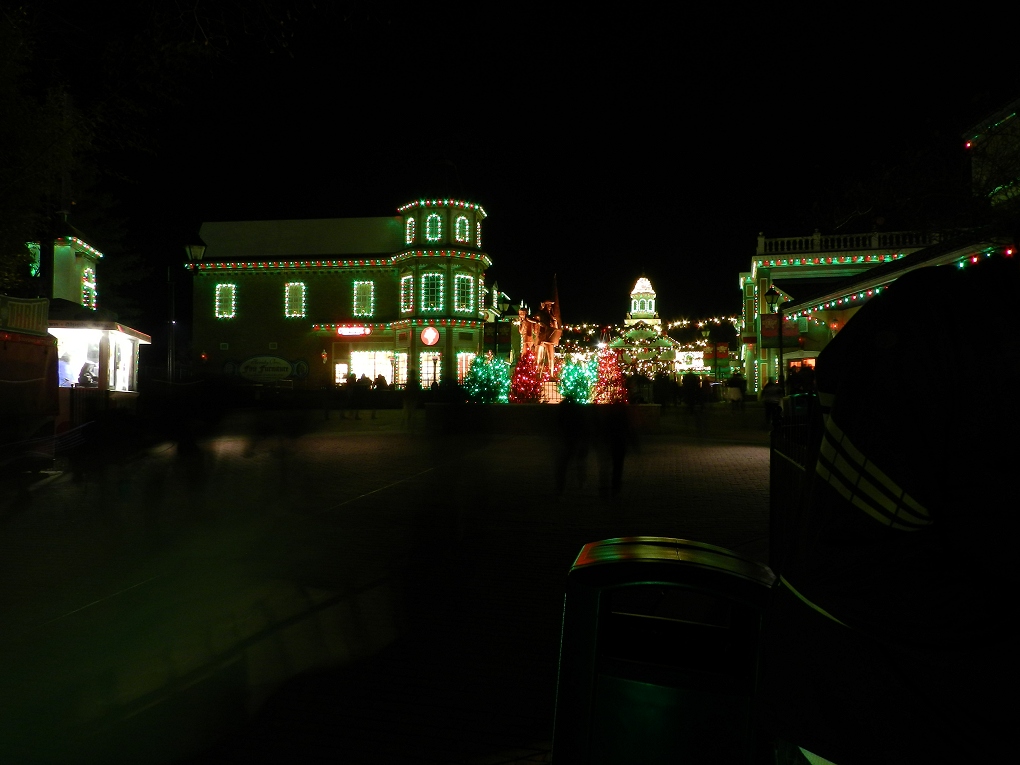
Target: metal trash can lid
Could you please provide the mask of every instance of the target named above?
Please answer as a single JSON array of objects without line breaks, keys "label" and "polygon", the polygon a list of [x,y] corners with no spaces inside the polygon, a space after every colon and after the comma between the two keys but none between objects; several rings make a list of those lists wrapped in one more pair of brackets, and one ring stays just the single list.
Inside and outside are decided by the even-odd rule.
[{"label": "metal trash can lid", "polygon": [[585,544],[571,568],[571,573],[594,566],[620,562],[637,563],[672,563],[703,566],[722,570],[771,587],[775,579],[773,572],[765,565],[725,548],[696,541],[673,538],[646,536],[636,536],[609,539]]}]

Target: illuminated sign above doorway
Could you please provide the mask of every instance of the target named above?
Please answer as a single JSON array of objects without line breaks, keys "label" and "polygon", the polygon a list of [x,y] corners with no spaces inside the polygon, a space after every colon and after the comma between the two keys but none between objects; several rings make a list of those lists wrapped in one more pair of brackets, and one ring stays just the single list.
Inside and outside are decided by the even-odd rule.
[{"label": "illuminated sign above doorway", "polygon": [[337,334],[341,336],[362,336],[371,334],[371,327],[359,326],[339,326],[337,329]]}]

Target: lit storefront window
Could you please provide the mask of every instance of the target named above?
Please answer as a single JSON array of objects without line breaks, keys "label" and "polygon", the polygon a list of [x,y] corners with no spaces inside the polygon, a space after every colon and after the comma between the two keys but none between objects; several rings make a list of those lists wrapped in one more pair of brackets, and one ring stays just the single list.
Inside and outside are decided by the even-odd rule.
[{"label": "lit storefront window", "polygon": [[439,384],[441,381],[441,354],[438,352],[427,351],[420,353],[419,359],[420,381],[422,388],[428,388],[434,383]]},{"label": "lit storefront window", "polygon": [[394,351],[356,351],[351,353],[351,372],[358,380],[364,375],[374,383],[380,374],[384,377],[388,385],[392,385],[394,380]]}]

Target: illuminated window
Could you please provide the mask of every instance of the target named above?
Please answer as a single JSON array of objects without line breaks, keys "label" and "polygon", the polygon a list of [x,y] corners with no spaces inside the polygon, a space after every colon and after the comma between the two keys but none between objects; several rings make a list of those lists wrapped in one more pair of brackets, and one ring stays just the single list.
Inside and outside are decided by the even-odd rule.
[{"label": "illuminated window", "polygon": [[457,355],[457,372],[458,382],[462,384],[466,378],[471,364],[477,355],[472,352],[459,352]]},{"label": "illuminated window", "polygon": [[374,382],[381,374],[389,386],[394,383],[394,353],[390,351],[352,351],[350,371],[357,379],[364,375]]},{"label": "illuminated window", "polygon": [[476,224],[476,247],[481,248],[482,244],[482,225],[480,220]]},{"label": "illuminated window", "polygon": [[237,289],[235,284],[217,284],[215,288],[215,318],[234,318],[236,314],[236,291]]},{"label": "illuminated window", "polygon": [[285,317],[290,318],[303,318],[306,314],[306,287],[304,283],[292,283],[284,284],[285,300]]},{"label": "illuminated window", "polygon": [[409,312],[413,310],[413,276],[407,275],[400,278],[400,308],[401,312]]},{"label": "illuminated window", "polygon": [[484,276],[479,276],[477,280],[478,286],[477,301],[478,305],[484,305],[484,296],[485,292],[484,283]]},{"label": "illuminated window", "polygon": [[354,315],[360,317],[374,316],[374,282],[368,281],[355,281],[353,301],[354,305]]},{"label": "illuminated window", "polygon": [[443,310],[443,301],[444,281],[443,274],[439,273],[422,274],[421,281],[420,310],[423,312],[439,312]]},{"label": "illuminated window", "polygon": [[433,242],[440,241],[442,234],[442,224],[440,215],[436,213],[432,213],[426,218],[425,227],[425,237],[427,241]]},{"label": "illuminated window", "polygon": [[39,276],[41,264],[41,254],[40,245],[37,243],[27,243],[26,245],[30,254],[30,276],[35,277]]},{"label": "illuminated window", "polygon": [[407,219],[405,225],[405,243],[410,244],[414,242],[415,232],[415,220],[413,217]]},{"label": "illuminated window", "polygon": [[455,239],[457,242],[468,243],[470,240],[470,224],[466,216],[458,216],[455,222]]},{"label": "illuminated window", "polygon": [[442,371],[441,356],[440,352],[428,351],[419,353],[419,375],[421,388],[429,388],[434,382],[438,384],[441,380]]},{"label": "illuminated window", "polygon": [[93,310],[97,308],[97,295],[95,270],[91,267],[86,267],[82,274],[82,305]]},{"label": "illuminated window", "polygon": [[454,311],[472,312],[474,309],[474,279],[469,275],[459,274],[455,276],[455,304]]}]

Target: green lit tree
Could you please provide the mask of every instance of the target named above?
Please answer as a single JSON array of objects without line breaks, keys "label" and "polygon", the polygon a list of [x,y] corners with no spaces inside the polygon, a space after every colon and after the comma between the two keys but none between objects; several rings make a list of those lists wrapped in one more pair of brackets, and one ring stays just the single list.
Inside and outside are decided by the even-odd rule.
[{"label": "green lit tree", "polygon": [[564,364],[560,372],[559,392],[562,397],[569,398],[578,403],[587,403],[591,400],[592,391],[596,378],[596,364],[594,360],[585,359],[583,360],[569,359]]},{"label": "green lit tree", "polygon": [[596,404],[627,403],[628,399],[626,382],[618,350],[605,347],[600,349],[597,356],[597,376],[592,391],[591,402]]},{"label": "green lit tree", "polygon": [[509,399],[510,403],[537,403],[541,396],[541,381],[537,367],[536,356],[533,347],[528,347],[518,361],[511,381]]},{"label": "green lit tree", "polygon": [[483,356],[476,356],[470,366],[464,381],[464,387],[467,392],[469,400],[473,403],[507,403],[510,389],[510,371],[509,364],[501,359],[494,359],[491,352]]}]

